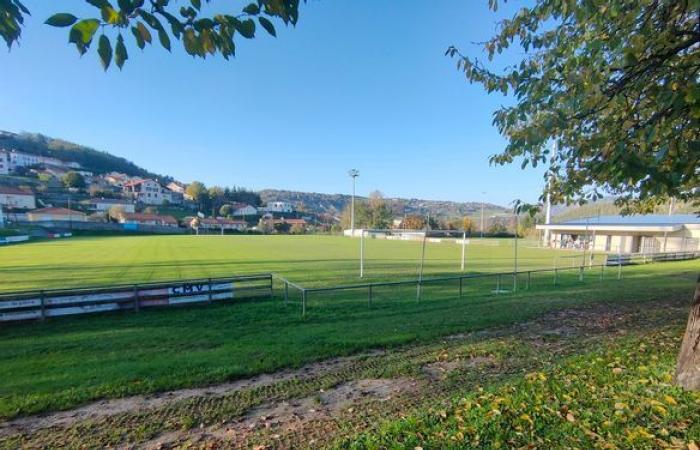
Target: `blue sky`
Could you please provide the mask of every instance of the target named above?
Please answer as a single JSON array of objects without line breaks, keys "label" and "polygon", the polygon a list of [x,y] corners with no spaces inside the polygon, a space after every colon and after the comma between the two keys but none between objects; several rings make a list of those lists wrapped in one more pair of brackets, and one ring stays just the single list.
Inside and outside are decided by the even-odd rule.
[{"label": "blue sky", "polygon": [[[380,189],[385,195],[463,201],[484,199],[506,205],[516,198],[532,201],[538,197],[542,184],[541,172],[521,171],[518,163],[510,167],[489,167],[488,156],[502,149],[505,143],[491,123],[493,109],[509,101],[499,94],[489,96],[478,86],[468,84],[444,52],[453,43],[472,56],[484,56],[476,44],[494,34],[496,20],[510,15],[522,2],[510,2],[495,13],[488,10],[486,0],[310,0],[303,5],[297,28],[279,26],[276,40],[261,30],[253,41],[238,40],[237,58],[227,62],[221,58],[193,59],[176,47],[171,55],[156,45],[141,51],[129,40],[130,58],[122,72],[112,68],[104,74],[93,50],[81,58],[67,42],[67,31],[41,24],[56,9],[56,2],[25,0],[34,15],[27,21],[20,46],[0,53],[0,112],[0,129],[38,132],[84,144],[127,158],[155,172],[166,173],[184,181],[198,180],[212,184],[336,193],[349,191],[348,168],[359,168],[358,194]],[[93,9],[80,0],[70,0],[60,8],[86,17]],[[213,0],[211,5],[237,12],[245,2]],[[504,57],[495,67],[504,67],[509,61]]]}]

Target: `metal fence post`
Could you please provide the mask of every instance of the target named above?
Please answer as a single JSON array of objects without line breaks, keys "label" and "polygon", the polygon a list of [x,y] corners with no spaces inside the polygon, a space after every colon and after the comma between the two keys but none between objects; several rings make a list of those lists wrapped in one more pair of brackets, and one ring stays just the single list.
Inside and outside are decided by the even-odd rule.
[{"label": "metal fence post", "polygon": [[622,266],[621,262],[621,258],[618,258],[618,274],[617,278],[620,279],[621,279],[621,266]]},{"label": "metal fence post", "polygon": [[138,286],[136,283],[133,287],[134,304],[134,308],[136,312],[140,311],[140,301],[138,293]]},{"label": "metal fence post", "polygon": [[531,271],[528,271],[527,274],[527,279],[526,290],[528,290],[530,289],[531,281]]},{"label": "metal fence post", "polygon": [[517,273],[515,270],[513,273],[513,292],[514,294],[517,290]]},{"label": "metal fence post", "polygon": [[555,288],[557,286],[558,278],[558,271],[556,267],[554,269],[554,284]]},{"label": "metal fence post", "polygon": [[459,279],[459,298],[461,298],[463,294],[463,279],[461,276]]},{"label": "metal fence post", "polygon": [[372,301],[372,284],[369,284],[368,287],[368,307],[370,307],[371,309]]},{"label": "metal fence post", "polygon": [[422,284],[420,280],[417,281],[417,286],[416,301],[420,301],[421,289]]},{"label": "metal fence post", "polygon": [[273,279],[272,274],[269,275],[270,285],[270,299],[273,299],[274,295],[274,287],[273,283],[274,283]]},{"label": "metal fence post", "polygon": [[212,300],[212,282],[211,278],[208,278],[208,303],[211,304]]},{"label": "metal fence post", "polygon": [[601,265],[601,269],[600,278],[601,282],[604,278],[604,275],[605,263],[604,263],[602,264]]},{"label": "metal fence post", "polygon": [[46,316],[46,312],[45,308],[46,306],[45,299],[45,295],[44,290],[40,291],[40,296],[41,320],[45,320]]},{"label": "metal fence post", "polygon": [[302,292],[302,317],[306,316],[305,315],[306,310],[306,306],[307,294],[306,289],[303,289]]},{"label": "metal fence post", "polygon": [[497,277],[496,289],[496,293],[497,295],[500,294],[501,276],[501,274],[498,274]]},{"label": "metal fence post", "polygon": [[288,304],[289,285],[287,281],[285,279],[284,286],[284,301],[286,307]]},{"label": "metal fence post", "polygon": [[584,268],[584,267],[582,264],[579,268],[579,281],[582,282],[583,282],[583,278],[584,272],[583,274]]}]

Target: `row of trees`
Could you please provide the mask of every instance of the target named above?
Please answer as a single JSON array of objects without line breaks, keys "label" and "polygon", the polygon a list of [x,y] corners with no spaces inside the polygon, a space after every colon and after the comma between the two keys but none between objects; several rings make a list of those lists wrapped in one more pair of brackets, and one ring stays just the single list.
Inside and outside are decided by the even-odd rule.
[{"label": "row of trees", "polygon": [[254,206],[259,206],[263,203],[258,193],[239,187],[226,187],[214,186],[208,187],[203,183],[195,180],[186,187],[186,194],[191,197],[201,211],[211,211],[211,215],[228,215],[231,213],[221,214],[222,206],[232,203],[238,202],[248,204]]}]

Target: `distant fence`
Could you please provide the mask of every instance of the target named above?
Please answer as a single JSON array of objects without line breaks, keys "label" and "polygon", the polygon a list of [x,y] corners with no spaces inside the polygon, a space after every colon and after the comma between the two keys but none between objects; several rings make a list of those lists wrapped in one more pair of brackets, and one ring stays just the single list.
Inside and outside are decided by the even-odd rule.
[{"label": "distant fence", "polygon": [[133,284],[92,288],[27,291],[0,294],[0,321],[13,321],[120,310],[139,310],[146,308],[230,300],[236,298],[248,298],[272,295],[272,274],[257,274],[256,275],[190,280],[175,282]]},{"label": "distant fence", "polygon": [[136,232],[160,234],[185,234],[191,230],[185,228],[174,226],[149,225],[135,224],[128,224],[101,222],[87,222],[62,220],[46,221],[18,221],[13,222],[14,225],[29,226],[37,226],[48,229],[83,231],[91,231]]},{"label": "distant fence", "polygon": [[[515,293],[520,290],[527,290],[543,286],[556,287],[573,283],[582,283],[587,280],[602,280],[612,277],[616,279],[622,278],[622,267],[631,264],[683,260],[692,259],[700,257],[700,252],[677,252],[671,253],[655,254],[653,259],[648,253],[645,258],[629,255],[627,259],[609,259],[603,263],[518,271],[469,274],[396,281],[363,283],[326,287],[305,288],[276,275],[272,275],[283,284],[283,293],[284,303],[300,304],[302,316],[306,314],[310,306],[322,308],[344,303],[356,305],[363,300],[370,309],[378,299],[393,300],[399,298],[420,300],[424,297],[455,297],[460,298],[472,295]],[[342,297],[334,294],[345,293]],[[311,302],[312,297],[319,301]]]},{"label": "distant fence", "polygon": [[680,252],[668,252],[646,253],[640,253],[618,254],[620,255],[611,254],[607,255],[607,264],[614,266],[621,264],[623,265],[634,264],[644,264],[654,262],[659,262],[685,260],[694,259],[700,257],[700,251],[684,251]]},{"label": "distant fence", "polygon": [[14,243],[28,241],[30,236],[26,235],[20,235],[18,236],[3,236],[5,237],[0,236],[0,245]]}]

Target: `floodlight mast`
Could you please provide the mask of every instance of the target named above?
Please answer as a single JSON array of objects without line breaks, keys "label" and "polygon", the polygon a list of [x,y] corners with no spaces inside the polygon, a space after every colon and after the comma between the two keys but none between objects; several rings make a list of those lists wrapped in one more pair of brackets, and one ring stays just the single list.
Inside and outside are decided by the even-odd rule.
[{"label": "floodlight mast", "polygon": [[355,199],[356,183],[356,179],[359,175],[359,171],[356,169],[352,169],[347,173],[352,179],[352,186],[351,209],[351,236],[355,237],[354,236],[355,230]]}]

